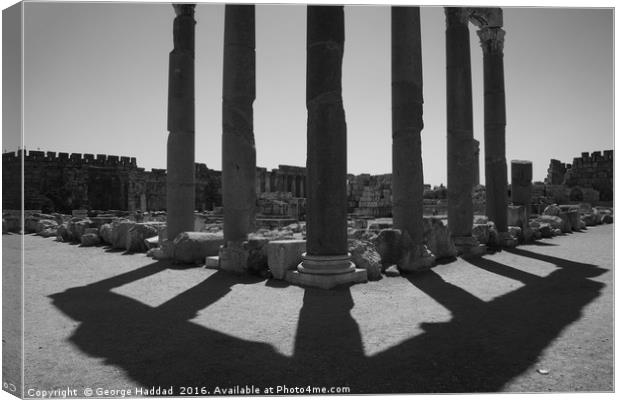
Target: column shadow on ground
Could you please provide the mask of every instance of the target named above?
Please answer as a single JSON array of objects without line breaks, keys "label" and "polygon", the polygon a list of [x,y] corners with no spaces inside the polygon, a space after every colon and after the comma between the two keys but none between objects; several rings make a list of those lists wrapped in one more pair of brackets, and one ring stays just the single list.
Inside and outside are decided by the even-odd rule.
[{"label": "column shadow on ground", "polygon": [[[228,294],[235,284],[264,284],[263,280],[237,277],[218,271],[204,281],[157,307],[151,307],[133,299],[111,292],[113,288],[162,271],[170,266],[160,262],[86,286],[73,288],[51,296],[54,306],[80,324],[69,338],[71,344],[90,356],[100,358],[123,369],[129,378],[144,386],[185,386],[230,387],[235,385],[278,386],[349,386],[352,393],[460,393],[501,391],[505,384],[535,364],[538,357],[566,326],[580,318],[583,307],[599,296],[604,284],[587,279],[607,271],[599,267],[541,255],[528,251],[519,255],[551,261],[560,268],[545,277],[532,276],[516,268],[484,259],[471,262],[480,268],[523,282],[523,287],[487,302],[482,301],[461,288],[445,281],[435,272],[406,278],[415,286],[452,312],[453,318],[446,323],[422,323],[423,332],[373,356],[366,356],[359,327],[350,312],[354,305],[349,286],[329,291],[305,288],[303,304],[300,310],[293,357],[282,355],[272,345],[259,341],[244,340],[189,321],[200,311],[209,313],[208,307]],[[238,325],[253,325],[252,320],[237,320]],[[376,313],[391,312],[377,304]],[[416,304],[410,304],[410,313],[416,313]],[[234,310],[230,310],[229,318],[236,319]],[[277,305],[264,305],[273,308],[277,313]]]}]

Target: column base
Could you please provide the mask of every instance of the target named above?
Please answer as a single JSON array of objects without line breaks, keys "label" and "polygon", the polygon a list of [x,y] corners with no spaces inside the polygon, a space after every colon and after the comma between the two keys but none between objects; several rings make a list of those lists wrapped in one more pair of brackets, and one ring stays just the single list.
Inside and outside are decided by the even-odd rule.
[{"label": "column base", "polygon": [[356,269],[354,263],[351,261],[350,254],[331,256],[321,256],[309,255],[303,252],[302,257],[302,261],[297,267],[297,271],[287,271],[285,278],[289,283],[301,286],[316,287],[324,289],[330,289],[336,286],[351,283],[360,283],[368,281],[366,269]]},{"label": "column base", "polygon": [[479,257],[486,254],[487,250],[487,246],[479,243],[479,242],[475,237],[471,236],[460,236],[456,237],[453,237],[453,241],[459,255],[464,258],[474,258]]},{"label": "column base", "polygon": [[242,242],[229,242],[219,248],[219,269],[236,274],[242,274],[246,272],[247,266],[248,252]]},{"label": "column base", "polygon": [[398,264],[398,269],[403,272],[420,272],[428,270],[434,266],[436,262],[436,257],[429,251],[425,245],[416,245],[411,248],[403,250],[403,255]]},{"label": "column base", "polygon": [[351,261],[351,257],[350,253],[343,255],[327,256],[309,255],[306,253],[302,253],[302,261],[297,268],[300,273],[318,275],[329,275],[349,273],[355,270],[355,266]]},{"label": "column base", "polygon": [[336,274],[312,274],[291,270],[287,271],[285,278],[286,281],[294,285],[310,287],[316,287],[324,289],[331,289],[339,285],[357,283],[364,283],[368,281],[367,270],[354,268],[351,272]]}]

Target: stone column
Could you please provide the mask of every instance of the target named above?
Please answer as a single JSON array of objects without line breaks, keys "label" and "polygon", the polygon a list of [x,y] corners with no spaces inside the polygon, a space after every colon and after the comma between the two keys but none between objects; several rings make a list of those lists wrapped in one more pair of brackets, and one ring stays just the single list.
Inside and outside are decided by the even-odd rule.
[{"label": "stone column", "polygon": [[222,193],[224,213],[223,228],[225,246],[220,253],[220,265],[222,269],[241,273],[245,269],[247,254],[242,248],[254,226],[256,194],[255,188],[256,176],[256,159],[253,129],[253,104],[255,97],[255,10],[253,5],[225,5],[223,97],[222,118],[223,129],[222,144]]},{"label": "stone column", "polygon": [[507,166],[505,154],[505,129],[506,121],[503,60],[503,46],[504,32],[501,28],[487,26],[478,31],[483,51],[484,77],[484,113],[485,161],[486,211],[490,220],[494,222],[499,232],[502,233],[507,231],[507,208],[508,204],[507,191]]},{"label": "stone column", "polygon": [[473,187],[480,185],[480,180],[479,161],[480,145],[479,141],[474,139],[472,142],[473,142],[474,164],[473,183]]},{"label": "stone column", "polygon": [[424,244],[423,213],[423,194],[424,188],[420,133],[423,128],[423,91],[420,18],[420,7],[391,7],[391,38],[392,120],[392,162],[393,172],[392,177],[393,215],[394,227],[402,232],[404,258],[397,263],[400,269],[406,271],[416,271],[426,269],[433,265],[434,257],[429,253]]},{"label": "stone column", "polygon": [[447,74],[447,129],[448,183],[447,187],[448,201],[448,225],[456,246],[463,254],[467,255],[480,244],[472,236],[473,214],[472,194],[474,167],[473,144],[473,123],[470,48],[468,22],[469,12],[466,8],[452,7],[446,7],[446,52]]},{"label": "stone column", "polygon": [[347,211],[346,182],[347,164],[346,125],[341,92],[341,77],[344,42],[344,11],[342,6],[307,6],[307,57],[306,100],[308,116],[307,123],[307,177],[308,182],[307,219],[307,244],[296,274],[288,274],[287,279],[294,283],[330,288],[338,284],[362,280],[366,280],[366,270],[356,270],[348,252],[347,237]]},{"label": "stone column", "polygon": [[180,233],[186,231],[193,231],[194,227],[195,176],[194,157],[195,149],[194,126],[194,33],[195,25],[193,4],[173,4],[177,16],[174,21],[173,34],[174,48],[169,57],[168,129],[169,133],[167,147],[166,205],[167,209],[167,238],[172,241]]}]

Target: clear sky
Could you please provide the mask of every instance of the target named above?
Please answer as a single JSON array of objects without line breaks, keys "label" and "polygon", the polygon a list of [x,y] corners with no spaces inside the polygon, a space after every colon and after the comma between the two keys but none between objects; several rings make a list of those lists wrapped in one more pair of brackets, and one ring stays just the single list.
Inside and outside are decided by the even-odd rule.
[{"label": "clear sky", "polygon": [[[145,168],[166,168],[168,54],[172,48],[173,8],[168,4],[78,3],[25,3],[24,133],[26,149],[133,156]],[[551,157],[570,162],[583,151],[613,149],[613,10],[607,9],[525,8],[504,7],[507,126],[507,159],[527,159],[534,162],[534,180],[543,180]],[[256,62],[257,96],[254,106],[257,165],[274,169],[278,164],[305,165],[306,141],[305,74],[305,5],[258,5],[256,11]],[[348,130],[348,168],[350,173],[387,173],[391,171],[390,16],[389,6],[345,6],[345,47],[343,71],[343,94]],[[224,6],[220,4],[198,4],[196,11],[196,162],[206,163],[209,168],[221,169],[221,92]],[[421,8],[424,86],[424,128],[422,135],[425,182],[435,185],[446,182],[445,18],[441,7]],[[474,25],[470,24],[474,112],[474,136],[481,142],[480,179],[484,181],[482,55]],[[14,151],[19,144],[4,141],[5,150]]]}]

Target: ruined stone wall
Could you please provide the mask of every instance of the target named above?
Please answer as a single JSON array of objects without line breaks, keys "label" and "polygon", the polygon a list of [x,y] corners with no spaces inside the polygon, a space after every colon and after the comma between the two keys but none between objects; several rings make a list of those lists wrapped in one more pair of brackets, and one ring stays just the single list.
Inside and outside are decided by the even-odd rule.
[{"label": "ruined stone wall", "polygon": [[[148,171],[137,167],[135,158],[98,154],[62,153],[35,151],[24,152],[24,209],[39,209],[45,212],[69,212],[74,209],[111,210],[138,210],[148,211],[166,210],[166,171],[159,169]],[[203,164],[196,164],[196,210],[210,209],[221,204],[221,174],[217,171],[210,170]],[[21,209],[20,189],[21,185],[21,171],[20,153],[3,153],[3,209]]]},{"label": "ruined stone wall", "polygon": [[586,196],[593,191],[587,189],[592,189],[598,192],[601,201],[609,201],[613,200],[613,150],[607,150],[602,153],[598,151],[590,153],[585,152],[579,157],[574,158],[572,164],[564,164],[557,160],[551,160],[548,171],[548,175],[544,182],[548,185],[563,185],[570,189],[569,200],[574,201],[578,201],[585,200],[584,196]]}]

